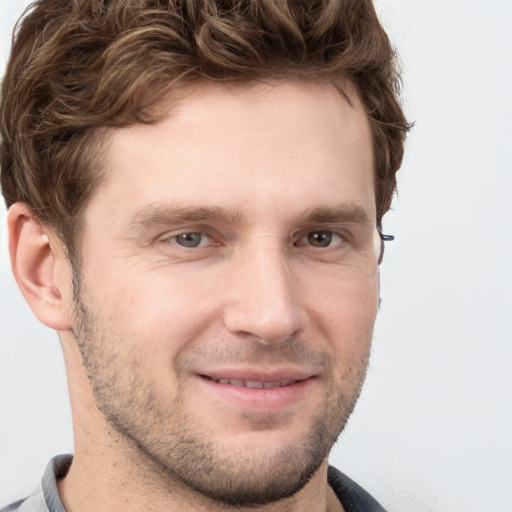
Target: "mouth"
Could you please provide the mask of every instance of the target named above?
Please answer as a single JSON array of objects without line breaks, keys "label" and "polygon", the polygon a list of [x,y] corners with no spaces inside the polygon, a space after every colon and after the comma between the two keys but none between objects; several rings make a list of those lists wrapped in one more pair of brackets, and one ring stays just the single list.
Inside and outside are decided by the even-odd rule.
[{"label": "mouth", "polygon": [[284,387],[289,386],[297,382],[300,382],[300,380],[296,380],[286,379],[274,381],[251,380],[247,380],[224,378],[216,378],[205,376],[201,376],[218,384],[231,385],[233,386],[244,387],[252,389],[271,389]]},{"label": "mouth", "polygon": [[262,411],[267,412],[272,410],[279,411],[296,405],[310,399],[316,388],[315,384],[317,375],[301,370],[264,371],[241,369],[225,369],[206,373],[200,372],[196,374],[202,384],[202,388],[214,402],[218,403],[225,407],[236,407],[236,410],[253,411]]}]

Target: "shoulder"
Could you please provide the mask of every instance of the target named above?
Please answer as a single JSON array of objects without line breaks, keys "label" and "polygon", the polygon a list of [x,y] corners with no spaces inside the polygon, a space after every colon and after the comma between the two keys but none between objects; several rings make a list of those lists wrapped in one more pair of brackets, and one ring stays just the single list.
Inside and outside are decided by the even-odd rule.
[{"label": "shoulder", "polygon": [[43,495],[42,490],[38,490],[26,498],[24,498],[19,500],[1,509],[0,512],[49,512],[45,502]]},{"label": "shoulder", "polygon": [[329,466],[328,475],[328,482],[342,504],[346,512],[386,512],[384,508],[366,491],[360,486],[344,474],[332,466]]},{"label": "shoulder", "polygon": [[72,455],[59,455],[50,460],[43,475],[38,489],[27,497],[17,501],[1,509],[0,512],[66,512],[58,493],[57,480],[65,476],[72,462]]}]

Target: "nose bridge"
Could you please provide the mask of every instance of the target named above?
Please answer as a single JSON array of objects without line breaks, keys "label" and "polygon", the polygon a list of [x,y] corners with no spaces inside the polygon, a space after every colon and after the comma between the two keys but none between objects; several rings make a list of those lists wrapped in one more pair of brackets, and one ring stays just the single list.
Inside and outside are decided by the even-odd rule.
[{"label": "nose bridge", "polygon": [[292,270],[287,260],[286,249],[276,240],[268,239],[263,242],[243,251],[238,260],[231,285],[230,301],[226,308],[225,317],[226,327],[233,332],[249,334],[256,338],[259,342],[267,344],[282,342],[299,330],[301,325],[302,313],[298,298]]}]

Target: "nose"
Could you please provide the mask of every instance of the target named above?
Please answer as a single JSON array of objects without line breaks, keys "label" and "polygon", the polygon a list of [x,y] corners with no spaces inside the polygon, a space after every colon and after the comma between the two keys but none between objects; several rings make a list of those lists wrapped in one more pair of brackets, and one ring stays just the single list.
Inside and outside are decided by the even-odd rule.
[{"label": "nose", "polygon": [[228,295],[229,299],[224,312],[224,323],[228,330],[239,335],[249,336],[263,344],[275,344],[284,342],[299,331],[303,325],[305,314],[298,297],[298,283],[294,280],[292,271],[282,251],[260,249],[247,256],[243,256],[231,276]]}]

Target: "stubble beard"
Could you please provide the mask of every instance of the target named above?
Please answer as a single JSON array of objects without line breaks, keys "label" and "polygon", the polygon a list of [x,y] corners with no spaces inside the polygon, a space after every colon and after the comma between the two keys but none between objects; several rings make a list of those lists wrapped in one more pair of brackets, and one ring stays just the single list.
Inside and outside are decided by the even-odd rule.
[{"label": "stubble beard", "polygon": [[[80,274],[75,270],[74,285],[74,301],[75,309],[73,333],[82,357],[83,364],[98,408],[108,423],[130,447],[128,458],[140,469],[141,461],[145,462],[143,473],[148,482],[154,484],[156,476],[169,490],[178,485],[189,489],[210,500],[234,507],[265,505],[293,496],[302,489],[313,476],[327,456],[343,429],[358,399],[367,369],[370,343],[361,360],[352,365],[345,378],[351,382],[344,391],[331,374],[331,387],[321,410],[315,412],[309,429],[300,439],[282,446],[272,454],[232,450],[233,446],[225,446],[208,436],[208,432],[198,431],[188,419],[183,407],[183,394],[179,387],[171,404],[161,401],[153,383],[143,372],[136,355],[128,359],[121,349],[125,341],[122,333],[114,333],[105,318],[101,318],[87,306],[81,291]],[[291,340],[287,353],[293,354],[294,360],[302,350],[303,358],[320,357],[327,374],[333,373],[335,367],[329,355],[308,351],[300,340]],[[259,418],[261,431],[271,427],[273,418]],[[174,368],[178,375],[181,369]]]}]

